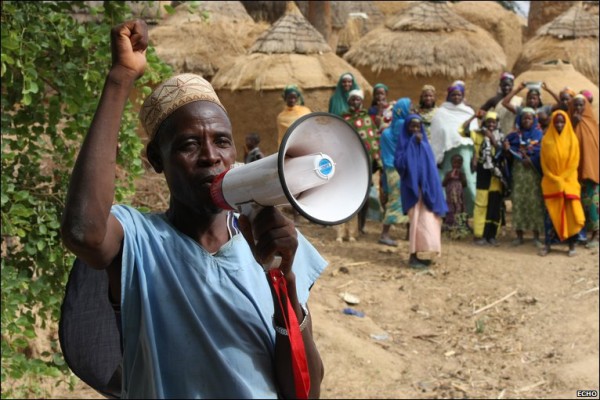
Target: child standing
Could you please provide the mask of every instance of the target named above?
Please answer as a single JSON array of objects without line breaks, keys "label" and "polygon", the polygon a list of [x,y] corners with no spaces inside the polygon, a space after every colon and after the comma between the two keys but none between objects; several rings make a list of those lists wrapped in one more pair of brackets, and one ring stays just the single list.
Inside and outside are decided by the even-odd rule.
[{"label": "child standing", "polygon": [[445,189],[446,198],[448,210],[444,220],[446,227],[453,230],[458,228],[462,225],[466,225],[466,214],[464,194],[464,189],[467,184],[466,176],[462,169],[463,163],[463,159],[461,155],[455,154],[451,160],[452,169],[445,175],[442,185]]},{"label": "child standing", "polygon": [[263,158],[264,156],[258,146],[260,142],[260,136],[256,133],[248,133],[245,138],[244,155],[245,153],[244,162],[247,164],[253,161],[255,161]]}]

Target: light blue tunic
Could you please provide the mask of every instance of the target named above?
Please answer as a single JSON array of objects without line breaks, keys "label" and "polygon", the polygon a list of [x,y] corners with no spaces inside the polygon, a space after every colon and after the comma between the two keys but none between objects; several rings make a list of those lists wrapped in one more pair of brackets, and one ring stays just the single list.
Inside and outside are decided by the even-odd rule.
[{"label": "light blue tunic", "polygon": [[[113,206],[112,212],[121,223],[125,233],[122,261],[121,312],[123,339],[123,398],[277,398],[274,371],[274,356],[275,334],[272,321],[274,306],[269,286],[262,268],[255,260],[242,234],[235,235],[213,256],[197,243],[171,226],[163,214],[143,214],[128,206]],[[309,288],[328,264],[305,238],[298,232],[299,243],[293,266],[297,281],[298,300],[305,305],[309,296]]]}]

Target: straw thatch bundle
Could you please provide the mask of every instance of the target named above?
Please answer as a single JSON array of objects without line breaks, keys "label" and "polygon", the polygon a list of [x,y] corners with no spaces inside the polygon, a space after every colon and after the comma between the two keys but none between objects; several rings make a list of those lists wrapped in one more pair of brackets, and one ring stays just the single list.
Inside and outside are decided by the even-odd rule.
[{"label": "straw thatch bundle", "polygon": [[580,72],[597,85],[599,81],[599,60],[599,26],[598,17],[587,12],[580,3],[578,3],[549,23],[541,27],[534,38],[530,39],[524,46],[520,56],[515,63],[514,72],[518,74],[529,69],[533,64],[540,63],[550,60],[561,59],[570,62],[576,70]]},{"label": "straw thatch bundle", "polygon": [[[210,80],[219,68],[232,62],[235,57],[246,52],[256,38],[268,28],[268,23],[256,23],[252,20],[238,1],[202,1],[199,8],[193,8],[185,3],[177,7],[174,14],[166,18],[164,22],[149,30],[149,38],[160,58],[169,64],[177,73],[190,72],[199,74]],[[224,11],[219,11],[218,6],[222,6]]]},{"label": "straw thatch bundle", "polygon": [[[571,64],[563,62],[559,60],[553,60],[545,63],[535,64],[528,70],[517,76],[515,80],[515,87],[522,82],[545,82],[556,94],[567,86],[577,92],[586,89],[592,92],[594,99],[592,106],[597,119],[599,116],[599,88],[593,82],[577,71]],[[542,100],[544,104],[554,104],[555,100],[545,91],[541,90]]]},{"label": "straw thatch bundle", "polygon": [[389,97],[395,98],[407,96],[417,100],[422,84],[431,84],[442,90],[455,80],[459,79],[466,82],[468,91],[473,86],[479,90],[467,94],[470,101],[478,105],[495,92],[497,87],[497,78],[505,67],[506,58],[501,47],[487,32],[454,13],[446,3],[436,2],[416,2],[410,7],[388,19],[384,25],[369,32],[350,49],[343,58],[359,69],[371,83],[384,82],[390,89]]},{"label": "straw thatch bundle", "polygon": [[[134,18],[140,18],[145,20],[150,25],[157,24],[168,15],[165,6],[170,6],[172,1],[154,1],[150,2],[146,1],[132,1],[128,3]],[[92,15],[87,10],[74,6],[74,11],[73,16],[79,23],[90,22],[100,22],[104,19],[102,13]],[[90,7],[102,7],[104,2],[95,0],[91,0],[82,2]]]},{"label": "straw thatch bundle", "polygon": [[453,11],[470,22],[486,30],[502,47],[506,56],[506,67],[509,71],[519,55],[523,44],[521,22],[515,13],[507,10],[494,1],[461,1],[450,5]]},{"label": "straw thatch bundle", "polygon": [[345,72],[352,72],[359,84],[367,93],[373,89],[360,73],[341,58],[335,55],[323,38],[302,15],[293,2],[288,2],[288,9],[282,18],[258,39],[246,55],[237,57],[231,65],[222,68],[213,78],[211,82],[228,112],[232,122],[235,140],[238,145],[243,143],[244,135],[253,130],[261,135],[261,148],[266,154],[277,152],[277,134],[276,117],[283,108],[282,89],[289,84],[297,84],[303,91],[306,106],[315,111],[327,111],[329,99],[341,74]]}]

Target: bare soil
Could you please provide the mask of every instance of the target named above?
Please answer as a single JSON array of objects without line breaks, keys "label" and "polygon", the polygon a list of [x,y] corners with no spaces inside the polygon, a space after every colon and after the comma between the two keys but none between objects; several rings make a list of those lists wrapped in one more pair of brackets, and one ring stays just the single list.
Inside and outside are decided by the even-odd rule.
[{"label": "bare soil", "polygon": [[[336,243],[334,227],[324,227],[303,221],[299,228],[311,241],[330,263],[312,290],[309,304],[312,314],[315,338],[325,365],[325,374],[321,394],[323,398],[576,398],[577,390],[599,389],[599,341],[598,250],[578,247],[576,257],[567,257],[566,248],[558,246],[547,257],[539,257],[530,237],[521,247],[511,247],[512,232],[509,225],[500,239],[500,247],[478,247],[470,239],[454,240],[444,237],[442,254],[428,270],[416,271],[407,266],[408,241],[398,240],[398,248],[377,244],[380,228],[379,222],[368,221],[365,234],[356,242]],[[80,381],[73,392],[51,382],[42,382],[51,398],[103,398]],[[354,295],[361,302],[350,305],[341,298],[343,293]],[[349,307],[364,313],[364,317],[344,314],[343,309]],[[401,229],[393,229],[392,234],[399,239],[405,235]]]}]

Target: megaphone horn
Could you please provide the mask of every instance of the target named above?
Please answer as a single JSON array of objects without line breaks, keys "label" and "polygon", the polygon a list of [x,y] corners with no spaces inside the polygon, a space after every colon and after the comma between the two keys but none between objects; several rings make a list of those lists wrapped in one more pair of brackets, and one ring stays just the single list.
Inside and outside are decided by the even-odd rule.
[{"label": "megaphone horn", "polygon": [[313,222],[324,225],[335,225],[348,221],[364,204],[367,199],[371,176],[371,166],[367,151],[358,133],[343,119],[333,114],[321,112],[314,112],[299,118],[288,128],[277,153],[256,161],[228,170],[217,177],[211,186],[211,196],[214,203],[221,208],[240,210],[244,204],[256,204],[262,206],[290,205],[304,217]]}]

